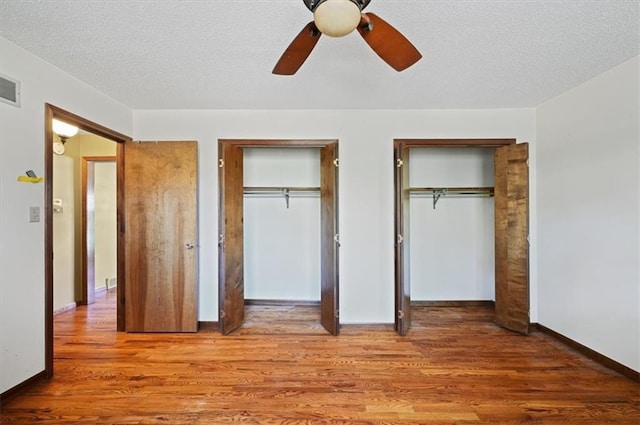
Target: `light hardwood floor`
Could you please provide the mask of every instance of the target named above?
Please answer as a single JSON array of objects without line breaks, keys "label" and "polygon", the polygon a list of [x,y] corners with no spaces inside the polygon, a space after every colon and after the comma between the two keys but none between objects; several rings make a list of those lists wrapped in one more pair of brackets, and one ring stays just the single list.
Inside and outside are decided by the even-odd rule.
[{"label": "light hardwood floor", "polygon": [[317,324],[319,312],[315,307],[248,307],[246,326],[228,337],[208,329],[195,334],[128,334],[115,332],[115,301],[112,293],[93,304],[55,317],[55,378],[1,405],[2,424],[72,423],[77,424],[406,424],[638,424],[640,420],[640,385],[596,364],[541,333],[520,336],[492,325],[492,310],[482,307],[453,308],[415,307],[412,327],[407,337],[397,337],[390,325],[344,325],[338,338],[330,336]]}]

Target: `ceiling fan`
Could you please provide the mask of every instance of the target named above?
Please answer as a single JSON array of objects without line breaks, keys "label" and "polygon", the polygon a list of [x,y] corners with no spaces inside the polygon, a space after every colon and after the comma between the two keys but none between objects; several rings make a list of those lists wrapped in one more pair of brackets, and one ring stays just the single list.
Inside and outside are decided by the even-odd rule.
[{"label": "ceiling fan", "polygon": [[292,75],[296,73],[308,57],[320,38],[322,34],[333,37],[342,37],[352,32],[356,29],[377,55],[397,71],[402,71],[417,62],[422,56],[409,40],[391,25],[373,13],[361,13],[372,0],[303,0],[308,9],[314,13],[314,20],[307,24],[286,49],[273,70],[273,74],[284,75]]}]

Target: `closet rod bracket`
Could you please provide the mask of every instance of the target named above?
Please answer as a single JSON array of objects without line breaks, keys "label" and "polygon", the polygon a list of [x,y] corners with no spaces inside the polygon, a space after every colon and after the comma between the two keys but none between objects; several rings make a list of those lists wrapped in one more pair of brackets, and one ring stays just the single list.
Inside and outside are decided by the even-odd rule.
[{"label": "closet rod bracket", "polygon": [[445,189],[440,189],[438,190],[434,189],[433,192],[433,208],[435,211],[437,203],[441,197],[442,196],[446,196],[447,192],[447,190]]},{"label": "closet rod bracket", "polygon": [[289,209],[290,196],[290,192],[288,188],[283,188],[282,190],[284,198],[285,198],[286,208]]}]

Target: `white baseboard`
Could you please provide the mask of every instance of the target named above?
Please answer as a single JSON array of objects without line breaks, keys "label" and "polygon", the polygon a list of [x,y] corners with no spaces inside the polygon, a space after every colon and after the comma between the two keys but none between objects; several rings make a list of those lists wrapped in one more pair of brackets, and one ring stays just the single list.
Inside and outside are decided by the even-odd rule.
[{"label": "white baseboard", "polygon": [[54,315],[55,315],[66,312],[72,310],[76,309],[76,302],[75,302],[68,304],[57,309],[53,311]]}]

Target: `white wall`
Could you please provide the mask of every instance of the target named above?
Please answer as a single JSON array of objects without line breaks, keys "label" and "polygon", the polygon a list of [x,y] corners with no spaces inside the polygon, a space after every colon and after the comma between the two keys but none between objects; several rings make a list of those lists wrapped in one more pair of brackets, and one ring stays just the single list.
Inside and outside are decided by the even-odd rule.
[{"label": "white wall", "polygon": [[[294,192],[290,197],[288,209],[284,197],[278,195],[244,195],[244,224],[245,298],[257,300],[281,300],[318,301],[320,297],[320,202],[319,193],[298,195]],[[281,149],[277,148],[244,148],[244,187],[320,187],[320,151],[316,148]]]},{"label": "white wall", "polygon": [[635,370],[640,370],[640,233],[639,87],[639,61],[637,57],[540,106],[537,111],[538,223],[539,294],[538,309],[540,323]]},{"label": "white wall", "polygon": [[[442,196],[433,209],[433,194],[412,194],[410,201],[410,275],[412,300],[495,300],[494,197]],[[494,148],[410,148],[410,187],[494,187]]]},{"label": "white wall", "polygon": [[62,212],[53,213],[53,253],[54,257],[53,268],[54,303],[53,307],[55,311],[74,304],[76,300],[75,293],[75,284],[74,269],[76,264],[74,243],[75,239],[74,218],[74,173],[73,158],[69,156],[53,155],[53,173],[55,177],[53,181],[53,198],[63,200]]},{"label": "white wall", "polygon": [[[217,142],[220,138],[339,139],[340,173],[339,211],[341,248],[340,253],[340,310],[342,323],[376,322],[393,322],[393,198],[393,138],[479,138],[512,137],[533,143],[535,139],[535,111],[531,109],[506,110],[384,111],[157,111],[134,111],[134,138],[138,140],[195,140],[199,142],[200,292],[200,321],[214,321],[218,319],[217,258]],[[536,321],[536,269],[535,250],[531,252],[531,319]],[[532,243],[535,247],[535,198],[533,196],[531,224]],[[531,190],[535,194],[535,151],[532,151]]]},{"label": "white wall", "polygon": [[105,280],[117,277],[117,196],[116,186],[117,178],[115,162],[97,162],[94,166],[94,178],[95,208],[94,225],[95,259],[94,284],[96,289],[106,289]]},{"label": "white wall", "polygon": [[132,116],[130,109],[118,103],[5,39],[0,37],[0,73],[21,81],[22,87],[22,105],[20,109],[0,102],[0,348],[0,391],[3,392],[44,370],[44,222],[28,223],[28,207],[35,206],[44,207],[44,184],[18,183],[17,176],[32,168],[38,176],[44,175],[44,104],[48,102],[122,133],[131,134]]}]

